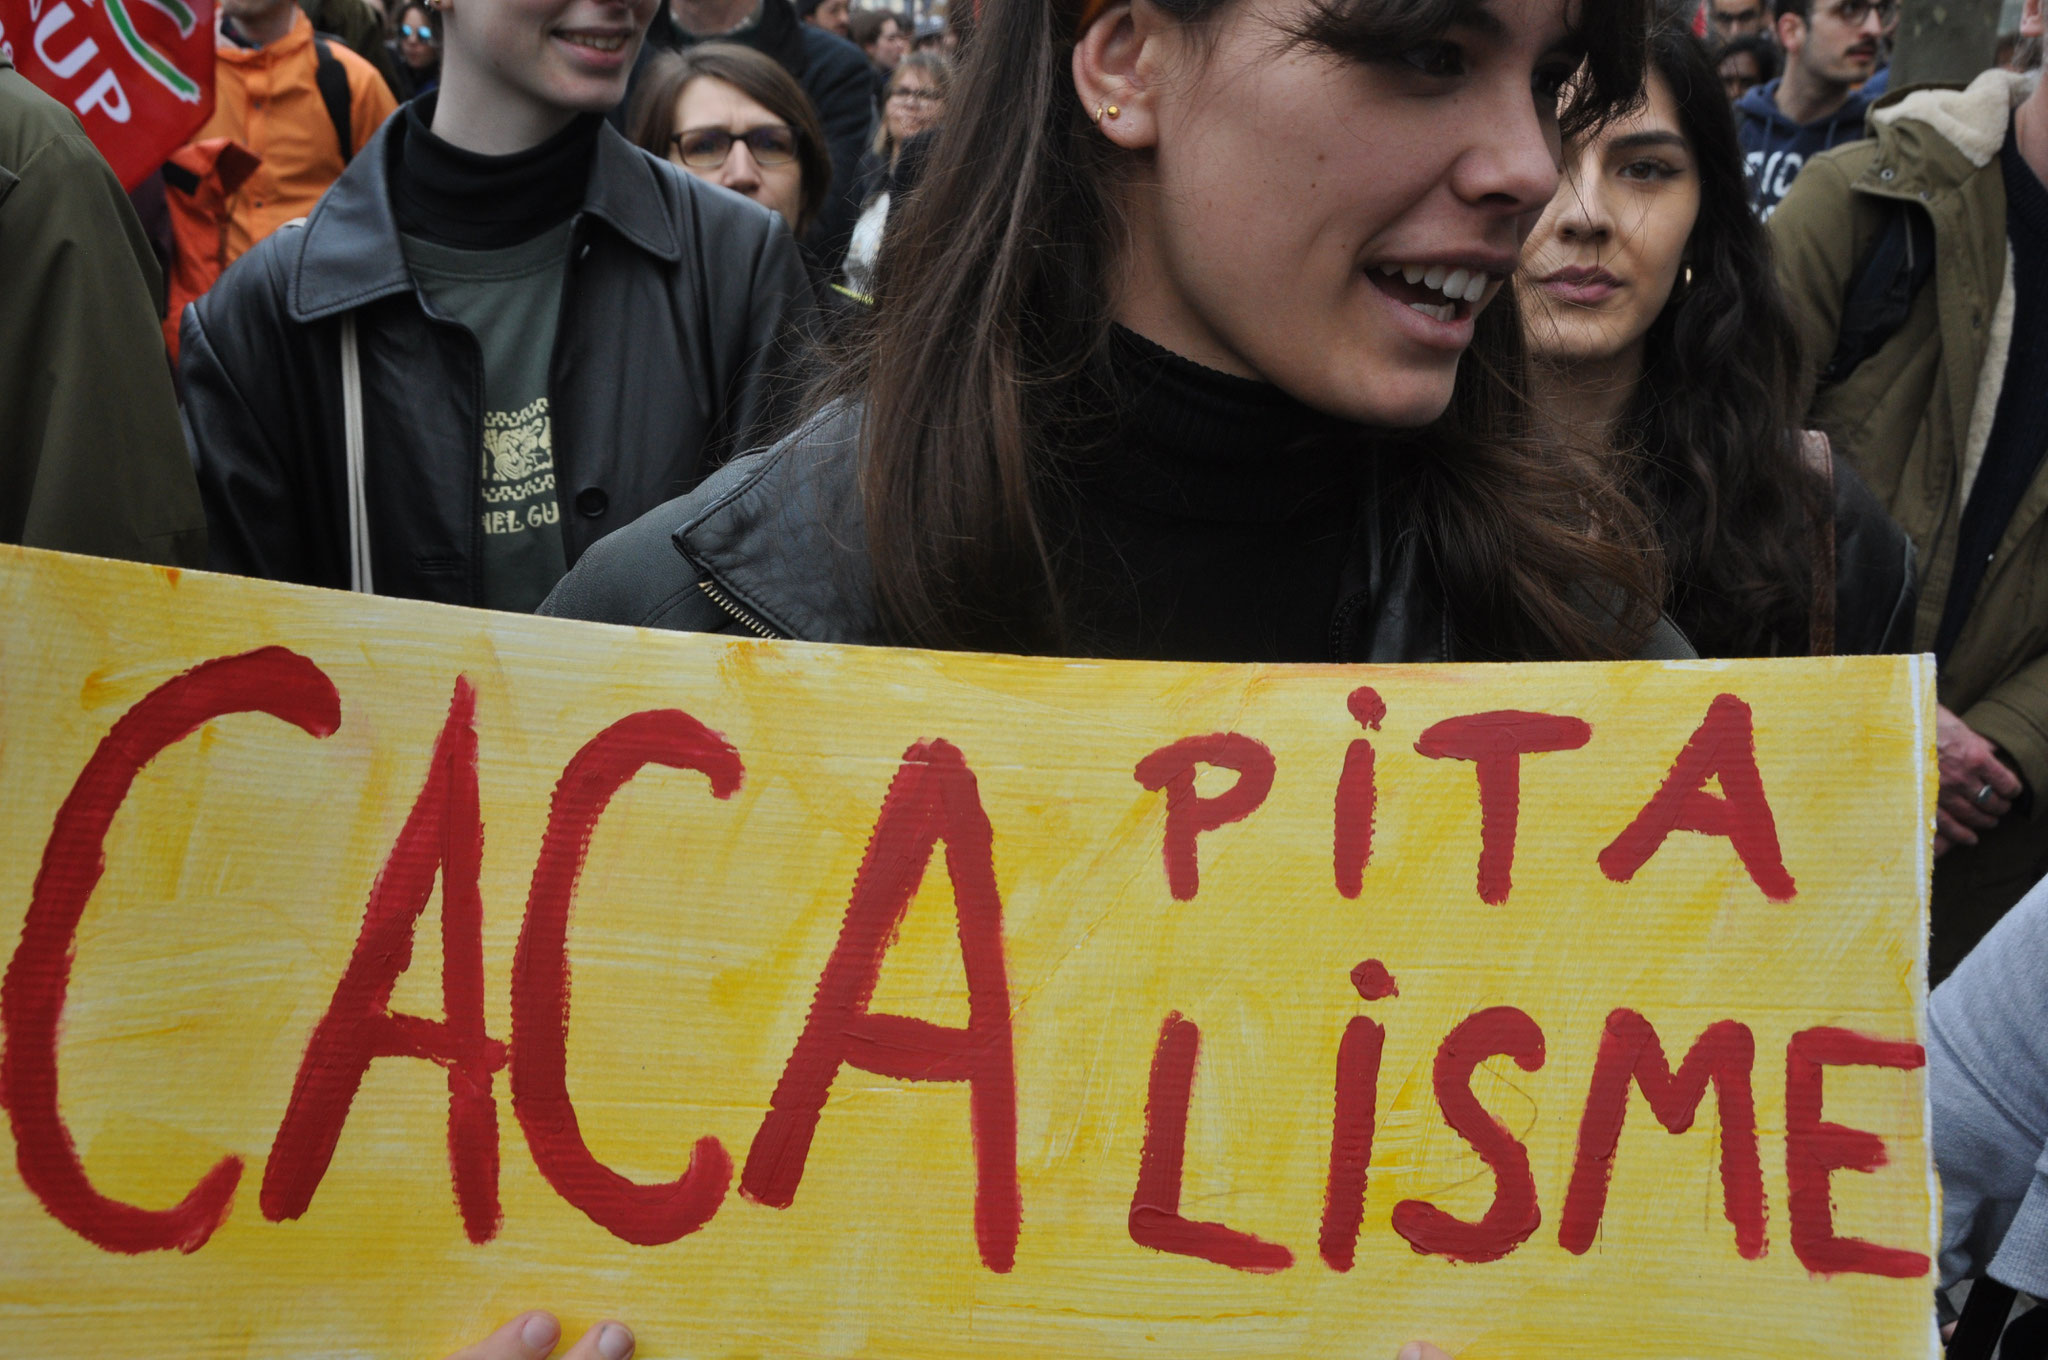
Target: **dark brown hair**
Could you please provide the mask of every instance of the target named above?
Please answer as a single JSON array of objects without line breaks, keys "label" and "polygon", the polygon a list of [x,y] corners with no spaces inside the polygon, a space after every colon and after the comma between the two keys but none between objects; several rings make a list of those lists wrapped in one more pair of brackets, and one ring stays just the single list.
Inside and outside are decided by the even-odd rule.
[{"label": "dark brown hair", "polygon": [[[1060,457],[1097,402],[1119,228],[1108,192],[1124,155],[1096,132],[1071,85],[1074,8],[1045,0],[983,0],[926,181],[893,221],[878,263],[875,322],[826,386],[827,395],[864,401],[862,488],[877,600],[892,634],[904,643],[1058,654],[1074,647],[1042,511]],[[1620,493],[1527,443],[1521,333],[1507,288],[1481,315],[1446,415],[1427,430],[1361,434],[1360,456],[1394,445],[1413,455],[1390,461],[1414,469],[1404,502],[1452,606],[1461,654],[1504,658],[1613,656],[1629,652],[1654,620],[1661,584],[1640,513]],[[1297,39],[1356,57],[1392,58],[1433,40],[1477,7],[1474,0],[1318,0]],[[1577,25],[1587,59],[1562,122],[1574,133],[1639,96],[1648,12],[1641,0],[1584,0]],[[1198,22],[1234,0],[1154,0],[1183,22]]]},{"label": "dark brown hair", "polygon": [[895,23],[907,43],[911,33],[904,25],[902,16],[885,9],[856,9],[849,16],[849,39],[865,51],[879,41],[884,24]]},{"label": "dark brown hair", "polygon": [[801,239],[826,201],[831,185],[832,167],[820,121],[808,95],[780,64],[758,51],[732,43],[702,43],[679,53],[654,53],[638,80],[627,122],[632,142],[664,160],[676,131],[675,112],[680,95],[693,80],[709,77],[728,83],[788,125],[795,137],[801,182],[801,209],[790,229]]},{"label": "dark brown hair", "polygon": [[1671,92],[1700,182],[1700,209],[1684,251],[1691,279],[1680,283],[1644,338],[1644,373],[1624,421],[1624,438],[1640,450],[1639,484],[1665,552],[1671,584],[1670,614],[1704,656],[1803,655],[1809,650],[1813,525],[1833,513],[1824,486],[1801,456],[1797,433],[1799,348],[1789,309],[1776,281],[1766,232],[1748,207],[1740,145],[1725,93],[1703,44],[1681,29],[1661,25],[1651,41],[1652,66]]}]

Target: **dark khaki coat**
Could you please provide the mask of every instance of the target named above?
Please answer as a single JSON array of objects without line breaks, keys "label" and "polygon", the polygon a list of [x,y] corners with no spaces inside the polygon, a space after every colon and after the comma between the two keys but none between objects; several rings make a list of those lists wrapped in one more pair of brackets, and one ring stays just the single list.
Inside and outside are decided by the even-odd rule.
[{"label": "dark khaki coat", "polygon": [[[1857,265],[1870,254],[1887,218],[1886,198],[1913,204],[1932,218],[1936,243],[1936,270],[1900,331],[1846,379],[1813,400],[1808,423],[1828,431],[1917,546],[1922,577],[1914,646],[1931,651],[1953,575],[1966,480],[1984,451],[2005,373],[2013,310],[2004,184],[1997,158],[2013,111],[2031,88],[2021,76],[1991,70],[1965,88],[1909,91],[1872,113],[1872,138],[1816,157],[1806,166],[1768,224],[1809,363],[1816,368],[1834,351],[1840,316]],[[1937,869],[1934,969],[1940,976],[2043,871],[2048,853],[2048,463],[2017,506],[1938,684],[1939,700],[2010,755],[2033,795],[2027,814],[2014,814],[1979,847],[1950,852]]]},{"label": "dark khaki coat", "polygon": [[131,202],[71,111],[34,87],[0,54],[0,541],[171,565],[203,566],[206,554],[204,521],[194,471],[187,457],[159,322],[163,281]]}]

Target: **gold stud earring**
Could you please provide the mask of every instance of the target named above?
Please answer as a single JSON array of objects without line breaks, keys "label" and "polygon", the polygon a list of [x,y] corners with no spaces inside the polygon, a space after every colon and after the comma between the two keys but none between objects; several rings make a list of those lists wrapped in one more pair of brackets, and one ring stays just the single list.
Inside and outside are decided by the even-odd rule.
[{"label": "gold stud earring", "polygon": [[1105,116],[1111,119],[1116,118],[1120,112],[1119,106],[1112,104],[1098,105],[1093,115],[1093,120],[1099,127]]}]

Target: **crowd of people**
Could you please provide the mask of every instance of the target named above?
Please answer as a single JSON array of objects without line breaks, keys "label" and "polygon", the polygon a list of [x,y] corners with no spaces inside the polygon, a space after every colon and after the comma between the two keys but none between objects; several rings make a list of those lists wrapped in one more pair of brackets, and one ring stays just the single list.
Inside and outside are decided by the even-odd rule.
[{"label": "crowd of people", "polygon": [[[2041,1096],[2040,1011],[1984,1013],[1968,979],[2048,964],[2047,840],[2037,819],[2048,762],[2048,105],[2037,79],[2043,0],[1967,85],[1885,91],[1897,0],[1708,0],[1698,12],[1654,17],[1635,0],[1275,0],[988,0],[947,24],[826,0],[282,0],[222,0],[215,115],[131,199],[62,111],[1,64],[0,396],[14,435],[0,480],[0,535],[20,542],[457,604],[713,633],[1091,657],[1316,662],[1743,657],[1931,651],[1939,672],[1932,977],[1951,1038],[1933,1087],[1983,1095],[1982,1053]],[[1952,1141],[1944,1286],[2013,1257],[2005,1283],[2048,1293],[2048,1100],[1999,1099],[2017,1162]],[[554,1324],[529,1314],[472,1354],[547,1355]],[[631,1336],[607,1323],[571,1353],[622,1357]]]}]

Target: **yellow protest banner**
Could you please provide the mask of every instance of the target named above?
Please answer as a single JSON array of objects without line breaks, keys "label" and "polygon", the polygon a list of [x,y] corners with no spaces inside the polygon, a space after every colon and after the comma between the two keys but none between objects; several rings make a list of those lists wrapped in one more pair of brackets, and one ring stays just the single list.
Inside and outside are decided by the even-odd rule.
[{"label": "yellow protest banner", "polygon": [[1915,658],[1588,666],[1274,667],[1027,660],[668,635],[366,598],[8,549],[0,557],[0,929],[6,1170],[0,1170],[0,1321],[12,1352],[41,1357],[436,1357],[528,1305],[631,1321],[647,1357],[1384,1357],[1419,1336],[1471,1357],[1929,1356],[1932,1225],[1919,1048],[1931,782],[1932,663]]}]

